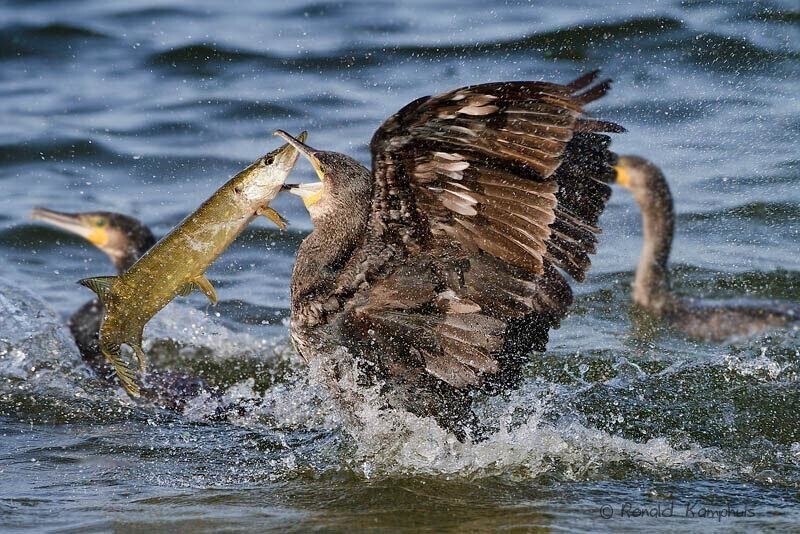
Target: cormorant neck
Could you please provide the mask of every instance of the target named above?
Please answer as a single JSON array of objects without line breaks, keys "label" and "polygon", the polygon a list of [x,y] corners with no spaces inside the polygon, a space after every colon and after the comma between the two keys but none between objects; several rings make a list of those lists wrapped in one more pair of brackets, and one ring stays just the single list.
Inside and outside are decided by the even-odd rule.
[{"label": "cormorant neck", "polygon": [[648,187],[635,193],[634,195],[640,207],[643,220],[643,246],[633,285],[633,300],[640,305],[655,312],[662,312],[672,299],[667,265],[674,232],[674,215],[672,199],[668,185],[662,173],[655,166],[642,171],[648,173]]},{"label": "cormorant neck", "polygon": [[128,270],[138,259],[142,255],[135,251],[126,251],[125,254],[115,255],[111,256],[112,261],[118,273],[121,274]]},{"label": "cormorant neck", "polygon": [[118,273],[120,274],[126,271],[157,242],[152,233],[147,227],[142,227],[126,231],[124,239],[121,243],[118,239],[115,247],[104,250],[108,255],[116,268]]},{"label": "cormorant neck", "polygon": [[333,290],[339,273],[350,258],[353,252],[364,240],[369,213],[372,188],[372,180],[370,171],[361,165],[351,170],[347,186],[338,187],[326,195],[325,206],[313,220],[314,230],[301,244],[292,277],[292,301],[304,300],[314,295],[324,295]]}]

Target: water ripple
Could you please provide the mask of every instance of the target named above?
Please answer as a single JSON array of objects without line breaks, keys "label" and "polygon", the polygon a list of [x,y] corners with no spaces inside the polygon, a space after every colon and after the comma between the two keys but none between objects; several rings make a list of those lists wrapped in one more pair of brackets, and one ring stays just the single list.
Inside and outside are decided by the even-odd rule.
[{"label": "water ripple", "polygon": [[0,30],[0,59],[12,58],[47,57],[56,57],[69,56],[75,53],[77,47],[100,43],[104,41],[109,42],[114,39],[109,35],[86,27],[60,23],[53,23],[41,26],[20,25],[5,27]]}]

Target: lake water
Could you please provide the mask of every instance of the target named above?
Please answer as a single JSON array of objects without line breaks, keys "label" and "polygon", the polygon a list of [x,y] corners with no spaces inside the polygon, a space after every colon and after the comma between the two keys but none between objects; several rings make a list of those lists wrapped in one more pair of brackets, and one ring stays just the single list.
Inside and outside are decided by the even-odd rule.
[{"label": "lake water", "polygon": [[[786,530],[800,523],[800,331],[788,328],[721,345],[696,343],[670,331],[641,331],[630,317],[629,287],[641,244],[640,215],[630,195],[617,189],[601,221],[604,233],[587,282],[574,285],[577,301],[544,355],[536,355],[520,391],[479,408],[509,429],[478,444],[460,444],[428,422],[399,414],[373,414],[368,432],[351,432],[295,356],[288,340],[288,286],[294,251],[311,224],[297,198],[280,198],[274,205],[292,224],[285,233],[259,220],[209,270],[222,302],[212,309],[198,293],[168,306],[145,331],[153,366],[192,369],[245,407],[221,422],[210,417],[216,401],[201,398],[180,415],[128,400],[121,392],[102,389],[83,365],[63,325],[66,317],[91,296],[75,280],[112,272],[108,259],[79,239],[30,222],[27,214],[37,204],[64,211],[114,210],[138,216],[161,236],[242,166],[278,145],[272,130],[309,131],[311,145],[348,153],[368,164],[368,140],[383,119],[417,97],[477,82],[517,79],[567,81],[597,66],[616,81],[612,92],[590,110],[629,128],[612,145],[618,153],[643,155],[662,166],[673,188],[678,216],[672,264],[677,291],[710,298],[745,296],[800,301],[800,13],[796,2],[586,2],[573,0],[493,3],[439,0],[404,2],[202,2],[17,0],[0,5],[0,366],[0,530],[131,530],[529,530]],[[291,181],[310,181],[311,167],[301,161]]]}]

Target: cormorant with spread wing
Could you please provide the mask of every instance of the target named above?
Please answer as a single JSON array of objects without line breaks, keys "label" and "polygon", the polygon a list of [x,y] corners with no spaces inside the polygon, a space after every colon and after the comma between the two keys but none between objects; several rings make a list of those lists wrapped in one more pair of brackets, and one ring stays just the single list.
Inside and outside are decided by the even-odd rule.
[{"label": "cormorant with spread wing", "polygon": [[596,83],[597,71],[564,85],[542,82],[501,82],[470,86],[413,101],[383,123],[371,139],[372,172],[347,155],[313,149],[278,131],[310,160],[321,182],[286,187],[303,198],[315,228],[299,247],[291,285],[291,333],[297,349],[307,362],[321,362],[334,386],[355,362],[361,384],[380,386],[388,407],[401,408],[421,416],[431,416],[461,439],[477,430],[470,406],[474,392],[494,394],[516,384],[532,351],[544,351],[549,329],[558,326],[573,298],[564,273],[582,281],[596,247],[597,221],[610,195],[615,159],[605,132],[624,132],[619,125],[586,117],[582,107],[606,94],[611,80]]}]

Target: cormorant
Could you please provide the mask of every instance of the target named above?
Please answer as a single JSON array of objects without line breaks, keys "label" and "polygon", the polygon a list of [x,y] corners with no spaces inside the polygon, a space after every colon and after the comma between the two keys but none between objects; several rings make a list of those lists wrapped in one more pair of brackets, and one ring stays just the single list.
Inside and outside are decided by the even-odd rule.
[{"label": "cormorant", "polygon": [[[30,215],[33,219],[45,222],[82,237],[104,252],[112,261],[118,273],[124,272],[157,241],[148,227],[135,218],[118,213],[102,211],[82,213],[64,213],[42,208],[35,208]],[[103,305],[95,299],[86,303],[69,317],[68,326],[83,359],[101,381],[108,384],[115,384],[116,374],[113,368],[106,360],[99,347],[98,336],[104,313]],[[180,409],[189,398],[196,396],[205,388],[204,382],[199,378],[172,371],[151,370],[141,393],[144,397],[165,407]]]},{"label": "cormorant", "polygon": [[800,307],[787,303],[748,300],[714,301],[679,297],[672,292],[669,279],[668,260],[673,240],[675,219],[672,198],[668,184],[661,170],[651,162],[638,156],[620,156],[616,168],[616,183],[629,190],[638,204],[642,215],[644,242],[633,285],[633,301],[650,313],[689,336],[700,340],[721,342],[731,338],[751,336],[771,327],[778,327],[800,320]]},{"label": "cormorant", "polygon": [[461,439],[481,434],[470,405],[475,392],[495,394],[517,384],[532,351],[544,351],[549,329],[558,326],[573,298],[565,274],[582,281],[595,249],[598,219],[610,195],[615,155],[607,149],[610,139],[602,132],[623,132],[617,124],[585,117],[582,106],[603,96],[610,87],[610,79],[595,84],[596,70],[566,85],[530,81],[489,83],[460,88],[436,96],[417,98],[383,123],[371,140],[372,172],[347,155],[314,149],[278,131],[310,160],[321,182],[286,187],[303,198],[315,228],[299,247],[291,281],[291,333],[294,344],[306,362],[321,365],[335,391],[346,373],[355,368],[359,385],[378,386],[388,407],[401,408],[436,421]]}]

